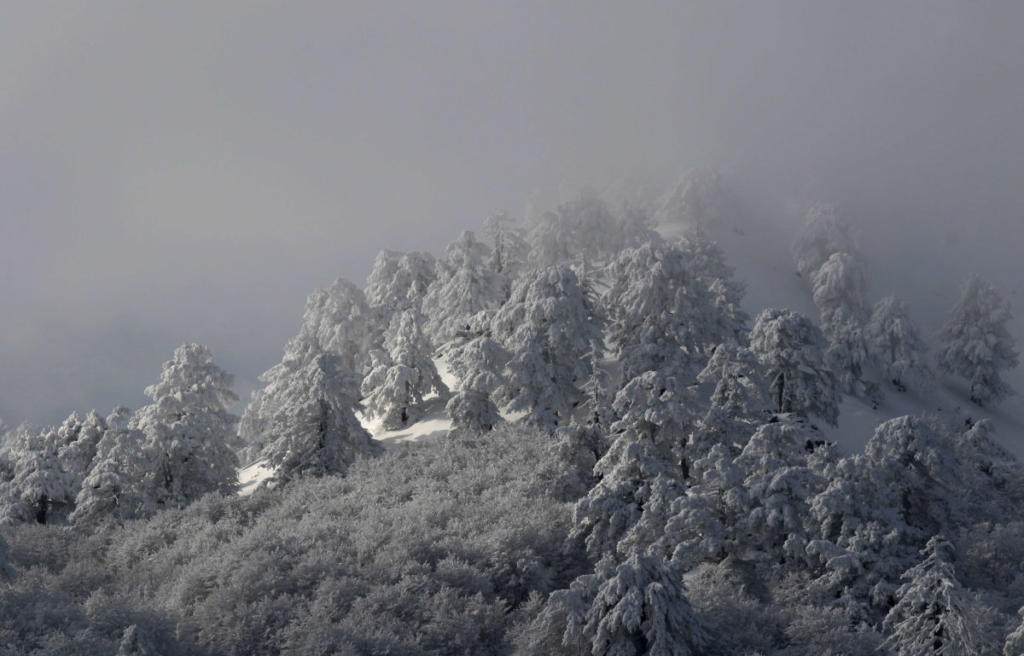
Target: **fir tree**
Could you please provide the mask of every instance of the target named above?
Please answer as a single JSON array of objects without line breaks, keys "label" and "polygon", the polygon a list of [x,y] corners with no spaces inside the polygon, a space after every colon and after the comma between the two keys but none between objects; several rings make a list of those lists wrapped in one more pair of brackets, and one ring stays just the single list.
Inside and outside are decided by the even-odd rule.
[{"label": "fir tree", "polygon": [[927,363],[927,345],[920,336],[916,326],[911,319],[906,304],[891,294],[877,303],[866,327],[866,333],[869,349],[875,361],[879,363],[885,375],[897,389],[904,391],[909,388],[926,390],[931,386],[933,375]]},{"label": "fir tree", "polygon": [[942,345],[938,354],[939,370],[949,374],[960,375],[970,382],[970,400],[980,406],[994,405],[1015,392],[1003,379],[1000,372],[1018,366],[1019,358],[1007,326],[1012,317],[1009,304],[994,287],[973,276],[965,285],[958,302],[951,312],[946,324],[939,335]]},{"label": "fir tree", "polygon": [[238,399],[231,389],[233,377],[215,365],[209,348],[198,344],[188,344],[177,348],[172,359],[164,363],[160,381],[144,390],[153,402],[137,411],[129,424],[146,434],[147,448],[153,455],[155,469],[152,473],[158,490],[157,503],[164,507],[182,507],[206,493],[215,491],[232,492],[236,486],[237,457],[229,446],[238,418],[227,410],[227,406]]},{"label": "fir tree", "polygon": [[955,554],[952,545],[941,536],[934,536],[921,552],[923,560],[903,574],[904,583],[896,592],[897,602],[885,617],[884,628],[889,635],[883,646],[899,656],[923,656],[927,654],[946,656],[968,656],[979,653],[972,634],[972,624],[969,605],[964,592],[957,580],[953,562]]},{"label": "fir tree", "polygon": [[825,359],[825,340],[820,330],[804,316],[789,310],[767,309],[760,313],[750,334],[750,348],[758,357],[764,369],[769,389],[778,412],[820,416],[834,426],[837,422],[839,397],[835,375]]},{"label": "fir tree", "polygon": [[426,318],[423,331],[435,345],[441,345],[453,338],[457,332],[465,327],[469,317],[483,310],[495,308],[505,300],[501,278],[488,267],[487,260],[489,254],[486,245],[476,239],[472,232],[466,230],[458,239],[447,247],[447,257],[438,266],[438,278],[430,287],[423,301]]}]

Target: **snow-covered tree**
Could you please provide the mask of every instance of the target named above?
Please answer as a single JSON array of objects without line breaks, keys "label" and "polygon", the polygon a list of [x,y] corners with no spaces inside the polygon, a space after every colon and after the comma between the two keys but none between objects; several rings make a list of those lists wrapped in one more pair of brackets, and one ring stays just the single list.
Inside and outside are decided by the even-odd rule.
[{"label": "snow-covered tree", "polygon": [[839,399],[836,376],[825,359],[826,340],[820,330],[806,317],[790,310],[766,309],[760,313],[750,334],[750,348],[758,357],[765,371],[765,376],[777,410],[783,413],[793,412],[803,415],[818,415],[833,425],[837,424]]},{"label": "snow-covered tree", "polygon": [[277,388],[276,411],[269,424],[268,435],[263,441],[267,443],[261,454],[276,470],[276,478],[286,481],[301,476],[318,476],[342,473],[358,455],[371,455],[377,452],[377,448],[354,414],[359,402],[350,395],[351,384],[338,356],[323,354],[291,375]]},{"label": "snow-covered tree", "polygon": [[566,626],[562,642],[565,647],[573,647],[596,656],[639,656],[645,654],[655,654],[667,656],[687,656],[707,653],[711,643],[710,637],[687,599],[682,579],[659,558],[635,552],[620,563],[607,556],[597,563],[594,573],[580,577],[572,583],[569,589],[554,592],[549,599],[550,613],[566,617]]},{"label": "snow-covered tree", "polygon": [[793,247],[797,270],[800,275],[809,280],[833,254],[844,252],[857,258],[858,251],[857,242],[853,228],[842,218],[838,209],[832,204],[818,204],[809,208],[805,216],[805,223],[798,235]]},{"label": "snow-covered tree", "polygon": [[617,393],[612,407],[619,419],[611,428],[616,431],[632,429],[651,438],[662,458],[682,466],[686,455],[685,447],[688,433],[694,420],[695,393],[691,386],[670,372],[648,371],[633,378]]},{"label": "snow-covered tree", "polygon": [[40,430],[23,424],[15,430],[10,448],[10,456],[13,463],[13,477],[5,486],[5,492],[0,503],[0,521],[11,523],[34,521],[43,525],[52,519],[51,513],[67,506],[74,499],[73,479],[62,470],[59,456],[60,440],[57,430],[51,428]]},{"label": "snow-covered tree", "polygon": [[76,412],[67,418],[58,430],[60,441],[59,457],[62,469],[71,477],[70,486],[76,491],[89,470],[96,453],[98,444],[107,429],[106,421],[94,409],[83,418]]},{"label": "snow-covered tree", "polygon": [[714,317],[719,325],[713,330],[723,338],[739,342],[743,341],[749,316],[742,310],[741,305],[746,290],[744,284],[734,279],[734,269],[727,264],[723,250],[697,225],[687,228],[679,245],[688,259],[688,267],[694,277],[709,291],[714,307]]},{"label": "snow-covered tree", "polygon": [[1002,652],[1002,656],[1021,656],[1024,652],[1024,605],[1017,612],[1020,622],[1016,628],[1007,635]]},{"label": "snow-covered tree", "polygon": [[426,396],[434,392],[443,398],[449,392],[441,380],[431,357],[432,349],[421,328],[421,317],[416,310],[410,309],[395,314],[384,337],[385,351],[375,352],[376,362],[372,370],[364,379],[361,388],[367,415],[371,417],[382,417],[384,426],[390,429],[402,428],[413,421]]},{"label": "snow-covered tree", "polygon": [[654,236],[644,221],[631,214],[625,219],[615,216],[604,200],[592,193],[585,193],[572,200],[559,205],[553,210],[546,212],[535,221],[528,234],[527,239],[530,246],[530,259],[535,267],[549,267],[579,260],[586,264],[603,261],[625,248],[632,247],[649,240]]},{"label": "snow-covered tree", "polygon": [[485,222],[484,226],[491,243],[491,251],[487,266],[499,277],[502,293],[502,301],[506,300],[511,292],[512,284],[523,269],[528,259],[529,249],[523,229],[511,218],[502,212],[488,217]]},{"label": "snow-covered tree", "polygon": [[238,460],[230,446],[238,418],[226,409],[237,398],[231,389],[233,377],[216,365],[209,347],[193,343],[177,347],[171,360],[164,363],[160,381],[146,388],[145,393],[152,399],[152,403],[139,409],[130,422],[130,427],[141,430],[146,436],[147,448],[153,455],[155,484],[158,491],[157,503],[164,507],[182,507],[206,493],[215,491],[230,492],[236,488]]},{"label": "snow-covered tree", "polygon": [[351,384],[350,395],[358,396],[362,376],[369,372],[371,363],[370,352],[379,346],[382,339],[378,313],[371,308],[362,290],[349,281],[339,278],[329,288],[315,291],[307,298],[302,324],[297,334],[287,342],[281,362],[259,376],[265,387],[254,391],[239,425],[239,435],[245,448],[245,460],[249,460],[267,445],[260,440],[267,435],[268,424],[279,408],[275,404],[275,399],[283,398],[278,389],[296,373],[323,353],[339,357],[341,369],[348,373]]},{"label": "snow-covered tree", "polygon": [[942,344],[938,354],[939,367],[945,373],[962,376],[970,382],[970,400],[980,406],[994,405],[1015,392],[1002,378],[1001,372],[1019,365],[1019,357],[1007,325],[1012,318],[1009,304],[995,288],[973,276],[963,288],[960,299],[951,312],[947,321],[939,336]]},{"label": "snow-covered tree", "polygon": [[891,295],[876,303],[871,318],[866,327],[866,336],[870,352],[883,370],[885,376],[898,389],[903,391],[909,388],[920,390],[925,390],[931,387],[933,376],[927,360],[927,346],[910,317],[907,304]]},{"label": "snow-covered tree", "polygon": [[821,314],[823,327],[843,318],[845,320],[863,321],[867,318],[866,293],[866,279],[862,265],[857,257],[844,251],[831,254],[811,276],[813,299]]},{"label": "snow-covered tree", "polygon": [[115,518],[124,520],[147,516],[155,511],[159,494],[151,475],[156,463],[152,453],[147,449],[145,433],[129,426],[131,411],[124,407],[116,407],[106,420],[107,429],[97,445],[94,461],[77,494],[71,520],[76,523],[91,523],[104,518]]},{"label": "snow-covered tree", "polygon": [[700,384],[714,386],[709,399],[710,404],[703,417],[699,418],[690,436],[687,452],[690,460],[702,457],[716,444],[724,444],[732,448],[741,448],[765,416],[765,411],[770,405],[761,367],[756,355],[751,351],[734,343],[724,343],[715,348],[705,368],[696,378]]},{"label": "snow-covered tree", "polygon": [[506,386],[510,411],[527,411],[528,420],[538,425],[549,427],[568,423],[573,409],[583,398],[582,386],[592,375],[590,354],[601,349],[602,338],[599,326],[600,321],[590,289],[581,282],[568,266],[558,266],[534,271],[520,279],[514,287],[509,301],[494,314],[491,325],[494,337],[512,356],[506,368]]},{"label": "snow-covered tree", "polygon": [[653,242],[622,252],[609,266],[610,287],[601,300],[609,319],[608,339],[622,364],[624,380],[628,380],[646,371],[668,369],[681,375],[695,375],[702,365],[702,349],[723,339],[714,320],[712,298],[690,272],[686,255],[675,245]]},{"label": "snow-covered tree", "polygon": [[423,331],[435,345],[441,345],[453,338],[459,330],[465,329],[468,317],[481,311],[499,306],[505,299],[501,278],[488,265],[489,250],[485,244],[477,240],[471,231],[464,231],[458,239],[447,247],[445,260],[438,265],[438,278],[430,287],[423,301],[423,307],[426,318]]},{"label": "snow-covered tree", "polygon": [[372,306],[383,309],[387,315],[414,308],[419,310],[430,285],[434,282],[437,276],[437,265],[434,257],[428,253],[415,252],[403,253],[395,251],[383,250],[376,257],[365,287],[366,298]]},{"label": "snow-covered tree", "polygon": [[923,560],[905,572],[902,578],[904,582],[896,592],[897,601],[885,618],[884,627],[889,635],[883,646],[892,653],[902,656],[923,656],[929,654],[948,656],[968,656],[980,653],[974,639],[970,604],[965,593],[957,579],[954,564],[955,553],[952,545],[942,536],[933,536],[921,552]]},{"label": "snow-covered tree", "polygon": [[659,224],[665,225],[680,224],[706,228],[717,224],[736,212],[736,204],[732,195],[723,184],[721,176],[717,170],[706,168],[698,168],[684,174],[676,185],[662,199],[655,216]]}]

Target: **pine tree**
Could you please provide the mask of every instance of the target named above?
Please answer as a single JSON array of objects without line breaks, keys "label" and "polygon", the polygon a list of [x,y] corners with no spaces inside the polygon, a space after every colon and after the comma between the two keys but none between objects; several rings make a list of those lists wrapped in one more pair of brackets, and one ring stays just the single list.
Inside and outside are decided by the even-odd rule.
[{"label": "pine tree", "polygon": [[382,338],[379,326],[379,314],[371,308],[362,290],[349,281],[339,278],[327,289],[314,291],[307,299],[302,324],[298,333],[287,342],[281,362],[262,374],[259,379],[264,383],[264,387],[254,391],[239,423],[239,436],[245,448],[244,453],[246,461],[250,460],[267,445],[261,440],[267,436],[270,421],[279,409],[274,400],[282,398],[279,388],[300,370],[322,354],[330,354],[339,357],[341,369],[349,374],[349,395],[358,397],[362,376],[369,372],[371,364],[370,351],[379,347]]},{"label": "pine tree", "polygon": [[414,421],[426,396],[434,392],[441,397],[448,396],[448,390],[441,380],[431,357],[432,349],[421,329],[421,318],[418,312],[410,309],[399,313],[393,317],[384,337],[385,351],[376,352],[376,364],[363,381],[361,389],[368,417],[382,417],[384,426],[389,429],[401,428]]},{"label": "pine tree", "polygon": [[805,216],[805,223],[794,244],[793,249],[798,274],[809,280],[834,253],[845,253],[858,258],[858,250],[853,228],[842,218],[838,209],[832,204],[818,204],[809,208]]},{"label": "pine tree", "polygon": [[889,612],[884,621],[884,627],[889,636],[883,646],[899,656],[923,656],[929,654],[944,656],[967,656],[979,653],[972,634],[970,608],[964,592],[957,579],[953,563],[955,553],[951,544],[941,536],[933,536],[921,552],[923,560],[903,574],[904,583],[896,592],[897,603]]},{"label": "pine tree", "polygon": [[1012,318],[1009,304],[995,288],[973,276],[963,288],[960,299],[951,312],[946,324],[939,335],[942,345],[938,355],[939,369],[946,373],[963,376],[970,382],[970,400],[980,406],[996,404],[1015,392],[1001,377],[1002,370],[1014,368],[1020,363],[1007,325]]},{"label": "pine tree", "polygon": [[634,553],[620,563],[608,556],[598,562],[594,573],[580,577],[566,590],[557,591],[550,596],[549,605],[565,614],[567,621],[562,643],[567,647],[575,645],[595,656],[639,656],[645,654],[664,656],[687,656],[707,653],[712,641],[688,601],[682,579],[657,557]]},{"label": "pine tree", "polygon": [[426,314],[424,332],[435,345],[441,345],[453,338],[458,331],[465,328],[468,318],[481,311],[499,306],[505,299],[501,278],[486,264],[489,254],[487,246],[476,239],[472,231],[464,231],[458,240],[448,246],[446,259],[438,265],[438,278],[430,287],[423,301],[423,307]]},{"label": "pine tree", "polygon": [[732,196],[723,184],[720,173],[712,169],[698,168],[683,175],[675,187],[663,197],[655,216],[659,224],[664,225],[680,224],[705,228],[714,226],[737,212],[736,205]]},{"label": "pine tree", "polygon": [[508,302],[494,314],[492,321],[493,336],[511,355],[505,374],[509,411],[527,411],[527,420],[537,425],[550,428],[568,423],[573,409],[583,398],[582,386],[591,376],[591,360],[588,355],[601,348],[600,320],[589,287],[583,284],[569,267],[559,266],[534,271],[518,281]]},{"label": "pine tree", "polygon": [[231,390],[233,377],[217,366],[208,347],[197,344],[187,344],[177,348],[172,359],[164,363],[160,381],[144,390],[153,402],[137,411],[129,425],[146,434],[147,448],[153,455],[155,467],[153,474],[158,492],[157,503],[164,507],[182,507],[206,493],[216,491],[227,493],[235,490],[238,460],[230,446],[238,418],[227,411],[227,406],[238,399]]},{"label": "pine tree", "polygon": [[697,379],[700,384],[714,386],[709,398],[710,404],[704,415],[699,418],[691,434],[687,448],[689,461],[705,456],[715,444],[723,444],[732,449],[741,448],[764,418],[765,412],[769,405],[767,389],[761,367],[756,355],[748,349],[732,343],[724,343],[715,348],[708,363]]},{"label": "pine tree", "polygon": [[32,521],[42,524],[52,521],[52,512],[67,506],[73,500],[72,478],[63,471],[59,458],[60,438],[56,429],[37,429],[23,424],[15,430],[10,451],[13,464],[12,479],[7,483],[3,500],[0,504],[0,520],[7,523]]},{"label": "pine tree", "polygon": [[156,510],[159,491],[150,476],[156,464],[152,453],[147,449],[145,433],[129,426],[131,411],[124,407],[116,407],[106,420],[107,429],[98,443],[94,461],[77,494],[71,520],[76,523],[92,523],[104,518],[114,518],[125,520],[148,516]]},{"label": "pine tree", "polygon": [[338,356],[323,354],[293,374],[277,388],[278,397],[274,405],[278,408],[269,425],[269,435],[264,440],[267,444],[260,455],[276,468],[275,478],[285,481],[302,476],[319,476],[342,473],[359,455],[372,455],[378,452],[378,448],[353,414],[359,402],[350,395],[351,384]]},{"label": "pine tree", "polygon": [[528,258],[529,250],[522,228],[504,213],[499,213],[489,217],[485,222],[485,229],[491,241],[491,255],[488,261],[489,267],[499,278],[503,295],[502,301],[506,300],[511,292],[512,285],[523,269]]},{"label": "pine tree", "polygon": [[609,266],[610,287],[601,300],[609,319],[608,339],[622,364],[624,380],[628,380],[646,371],[669,369],[675,373],[693,376],[702,366],[703,349],[722,340],[712,313],[713,305],[710,295],[690,272],[686,255],[677,246],[653,242],[622,252]]},{"label": "pine tree", "polygon": [[899,390],[904,391],[909,388],[927,390],[931,384],[933,375],[927,363],[927,346],[910,317],[908,308],[904,302],[894,296],[890,295],[877,303],[866,327],[866,336],[870,352],[883,369],[885,377]]},{"label": "pine tree", "polygon": [[726,263],[724,253],[717,243],[710,240],[702,228],[698,225],[687,229],[680,243],[681,248],[689,261],[688,267],[692,274],[709,292],[714,310],[713,317],[716,325],[711,331],[720,336],[719,340],[732,340],[742,343],[745,337],[746,327],[750,317],[742,310],[741,305],[746,290],[744,283],[734,280],[734,269]]},{"label": "pine tree", "polygon": [[382,309],[386,316],[409,309],[420,310],[422,301],[431,285],[437,278],[437,264],[433,256],[428,253],[415,252],[405,253],[387,250],[383,250],[376,257],[371,272],[366,281],[365,292],[368,302],[373,306]]},{"label": "pine tree", "polygon": [[59,458],[62,469],[70,476],[70,489],[77,490],[81,485],[82,481],[89,471],[97,450],[97,446],[107,429],[106,421],[93,409],[84,419],[76,412],[67,418],[58,430],[60,441]]},{"label": "pine tree", "polygon": [[839,399],[836,376],[825,360],[825,338],[819,329],[803,315],[788,310],[766,309],[759,314],[750,335],[750,348],[758,357],[765,371],[765,376],[777,410],[782,413],[794,412],[803,415],[818,415],[833,425],[837,424]]}]

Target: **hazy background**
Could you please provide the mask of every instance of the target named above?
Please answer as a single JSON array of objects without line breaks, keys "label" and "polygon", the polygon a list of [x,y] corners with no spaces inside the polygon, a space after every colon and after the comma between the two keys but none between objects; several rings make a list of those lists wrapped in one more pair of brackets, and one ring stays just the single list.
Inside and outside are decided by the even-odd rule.
[{"label": "hazy background", "polygon": [[72,410],[137,404],[175,345],[191,340],[209,344],[245,394],[297,329],[306,293],[340,275],[362,282],[378,249],[437,249],[497,208],[519,213],[536,190],[559,185],[600,187],[622,176],[665,180],[694,165],[719,166],[787,230],[800,205],[811,200],[835,200],[861,221],[876,288],[888,285],[881,277],[905,278],[949,306],[962,275],[977,268],[998,283],[1024,317],[1019,255],[1024,247],[1024,3],[1012,2],[592,2],[425,3],[267,2],[84,3],[31,0],[0,5],[0,414],[9,421],[55,422]]}]

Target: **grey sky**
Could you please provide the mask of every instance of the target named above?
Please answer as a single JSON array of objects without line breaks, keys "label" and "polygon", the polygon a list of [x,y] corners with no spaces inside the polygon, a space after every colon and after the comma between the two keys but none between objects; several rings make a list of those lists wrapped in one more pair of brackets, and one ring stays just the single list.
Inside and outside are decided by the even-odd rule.
[{"label": "grey sky", "polygon": [[[599,186],[622,175],[665,177],[694,165],[715,164],[753,188],[795,202],[826,197],[853,209],[879,235],[925,234],[929,243],[958,244],[982,261],[1003,281],[1019,281],[1024,214],[1020,188],[1024,173],[1024,4],[1012,2],[814,2],[367,2],[7,2],[0,9],[0,413],[7,420],[53,421],[73,410],[137,403],[175,345],[189,340],[208,343],[245,392],[297,327],[306,293],[342,274],[361,283],[376,252],[382,247],[436,249],[495,209],[520,211],[535,189],[558,184]],[[876,237],[884,256],[909,242]],[[936,262],[941,275],[960,276],[960,263]],[[1024,315],[1024,298],[1012,299]]]}]

